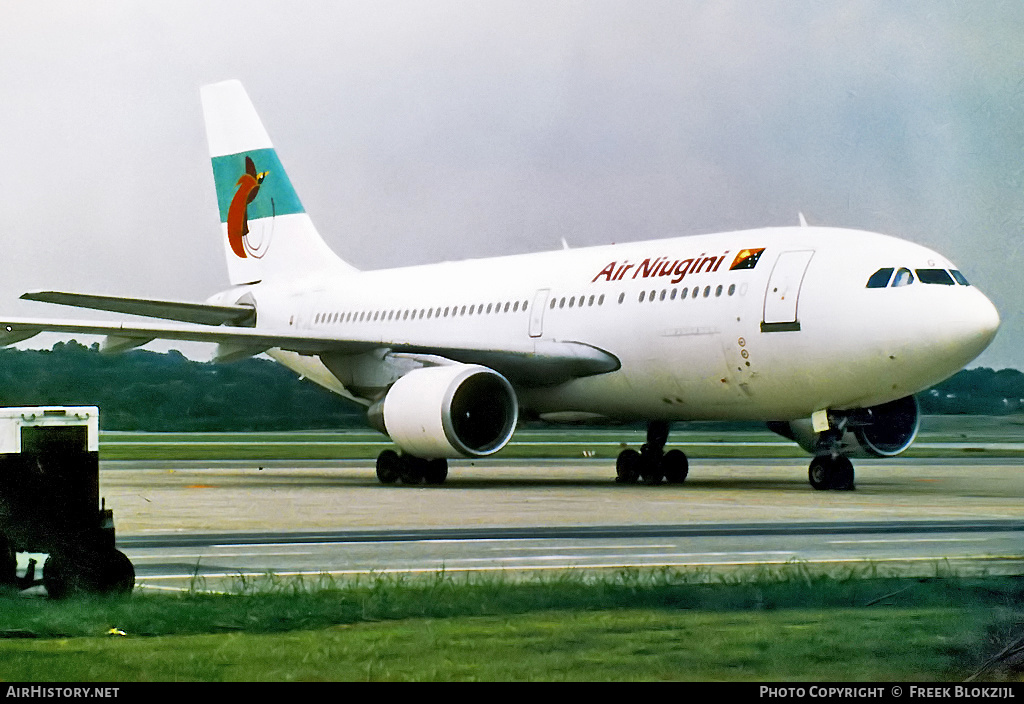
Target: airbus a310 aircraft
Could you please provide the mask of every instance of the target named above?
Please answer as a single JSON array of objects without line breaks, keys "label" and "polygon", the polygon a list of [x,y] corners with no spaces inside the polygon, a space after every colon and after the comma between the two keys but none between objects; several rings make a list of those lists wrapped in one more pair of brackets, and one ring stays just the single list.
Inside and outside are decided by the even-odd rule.
[{"label": "airbus a310 aircraft", "polygon": [[309,219],[241,83],[231,80],[201,89],[230,287],[199,304],[39,290],[22,298],[163,319],[150,322],[88,322],[30,318],[0,321],[0,344],[12,344],[43,331],[105,335],[104,351],[126,350],[159,338],[217,343],[219,361],[266,353],[295,372],[366,407],[369,422],[401,449],[381,452],[376,471],[381,482],[444,482],[448,458],[477,458],[495,454],[508,443],[521,417],[593,423],[647,422],[647,443],[618,455],[617,479],[622,482],[683,482],[688,461],[680,449],[665,450],[670,422],[689,420],[761,420],[814,455],[808,478],[815,489],[850,489],[855,485],[851,456],[896,456],[912,444],[920,423],[914,394],[948,377],[984,351],[1001,323],[995,307],[948,259],[930,249],[883,234],[805,225],[769,228],[372,271],[359,271],[329,249]]}]

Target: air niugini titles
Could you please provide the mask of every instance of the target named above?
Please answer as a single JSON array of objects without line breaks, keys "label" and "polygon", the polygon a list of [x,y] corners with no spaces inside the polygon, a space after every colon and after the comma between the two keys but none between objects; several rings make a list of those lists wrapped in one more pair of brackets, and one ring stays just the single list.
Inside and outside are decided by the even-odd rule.
[{"label": "air niugini titles", "polygon": [[[592,279],[592,283],[602,279],[609,282],[622,280],[631,273],[630,279],[647,278],[657,276],[672,277],[671,284],[677,284],[690,274],[717,272],[729,253],[727,249],[720,255],[707,256],[705,252],[694,258],[680,259],[673,259],[663,256],[645,259],[638,264],[630,263],[627,259],[621,262],[613,261],[608,264]],[[729,270],[750,269],[755,267],[765,248],[742,249],[733,260]]]}]

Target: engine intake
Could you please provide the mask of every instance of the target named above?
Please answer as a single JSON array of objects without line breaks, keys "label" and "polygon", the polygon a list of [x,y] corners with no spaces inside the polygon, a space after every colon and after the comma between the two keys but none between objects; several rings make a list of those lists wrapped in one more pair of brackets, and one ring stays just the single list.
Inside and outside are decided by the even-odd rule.
[{"label": "engine intake", "polygon": [[393,384],[384,397],[369,409],[368,416],[371,425],[388,436],[407,453],[426,459],[468,457],[481,457],[495,453],[507,444],[515,429],[518,418],[518,402],[513,388],[504,376],[484,366],[458,364],[416,369],[404,375]]},{"label": "engine intake", "polygon": [[821,433],[813,431],[810,418],[768,423],[768,427],[773,431],[796,442],[806,451],[815,455],[834,450],[845,456],[864,457],[893,457],[903,452],[914,442],[920,426],[920,414],[916,397],[910,396],[887,403],[867,408],[844,411],[829,411],[830,426],[842,428],[842,434],[837,438],[835,432]]}]

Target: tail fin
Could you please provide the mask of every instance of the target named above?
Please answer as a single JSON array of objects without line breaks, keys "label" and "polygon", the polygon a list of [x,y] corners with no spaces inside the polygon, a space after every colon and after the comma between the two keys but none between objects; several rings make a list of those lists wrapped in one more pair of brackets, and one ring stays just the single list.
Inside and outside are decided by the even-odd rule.
[{"label": "tail fin", "polygon": [[252,283],[290,273],[305,273],[332,268],[341,273],[356,270],[335,255],[321,238],[301,203],[241,82],[233,80],[204,86],[201,95],[219,209],[221,226],[230,282],[234,285]]}]

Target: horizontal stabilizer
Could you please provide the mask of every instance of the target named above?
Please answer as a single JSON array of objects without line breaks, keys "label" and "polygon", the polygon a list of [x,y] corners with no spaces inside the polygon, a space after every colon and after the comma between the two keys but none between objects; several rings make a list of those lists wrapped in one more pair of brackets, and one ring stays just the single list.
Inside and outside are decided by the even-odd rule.
[{"label": "horizontal stabilizer", "polygon": [[34,291],[22,294],[21,299],[85,308],[207,325],[228,325],[252,327],[255,323],[255,309],[249,306],[215,305],[201,303],[119,297],[52,291]]},{"label": "horizontal stabilizer", "polygon": [[11,326],[7,326],[0,330],[0,347],[8,346],[31,338],[39,334],[42,331],[38,329],[15,329]]},{"label": "horizontal stabilizer", "polygon": [[122,340],[147,341],[156,339],[215,343],[255,349],[279,348],[307,354],[315,354],[325,350],[358,353],[380,345],[371,341],[341,340],[287,331],[258,330],[254,328],[201,325],[184,323],[91,321],[27,318],[9,318],[0,322],[0,346],[11,344],[42,332],[109,336],[115,338],[110,345],[110,351],[116,351]]}]

